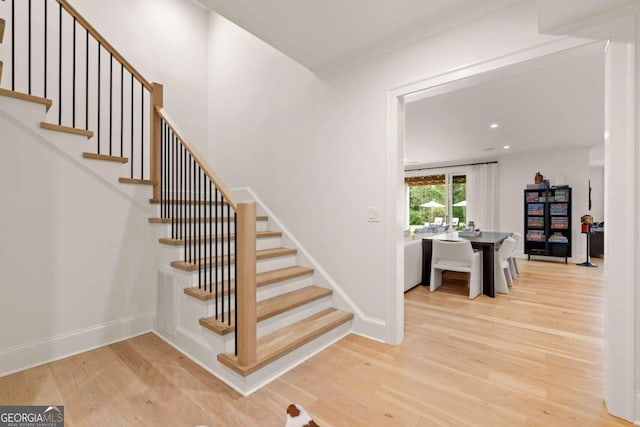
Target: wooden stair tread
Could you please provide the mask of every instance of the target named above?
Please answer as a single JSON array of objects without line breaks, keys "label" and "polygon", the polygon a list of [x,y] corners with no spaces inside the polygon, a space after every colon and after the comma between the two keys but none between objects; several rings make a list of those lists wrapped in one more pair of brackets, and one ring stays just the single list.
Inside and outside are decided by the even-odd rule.
[{"label": "wooden stair tread", "polygon": [[[181,246],[185,244],[185,239],[160,238],[159,241],[162,244],[173,246]],[[260,238],[264,238],[281,237],[282,233],[274,231],[264,231],[262,232],[256,232],[256,237],[260,239]],[[189,245],[196,243],[207,243],[215,239],[211,236],[207,236],[196,239],[187,238],[186,241]],[[219,240],[224,241],[228,238],[235,240],[235,234],[228,235],[230,236],[224,235],[219,236]]]},{"label": "wooden stair tread", "polygon": [[[199,200],[175,200],[162,200],[162,203],[173,204],[185,204],[216,205],[223,205],[225,206],[229,204],[226,202],[223,203],[219,201],[217,203],[215,200],[211,201],[211,200],[207,201]],[[152,204],[161,204],[161,199],[151,199],[148,201]]]},{"label": "wooden stair tread", "polygon": [[83,154],[83,158],[106,161],[121,163],[123,164],[128,163],[128,158],[122,157],[113,156],[101,154],[92,153],[84,152]]},{"label": "wooden stair tread", "polygon": [[23,93],[0,88],[0,96],[4,96],[13,98],[25,101],[32,102],[44,105],[47,111],[51,108],[52,104],[52,100]]},{"label": "wooden stair tread", "polygon": [[85,136],[88,140],[94,136],[94,132],[88,130],[60,125],[45,122],[41,122],[39,126],[43,129],[59,132],[82,136]]},{"label": "wooden stair tread", "polygon": [[[180,223],[187,222],[206,222],[213,221],[224,222],[228,220],[233,221],[233,217],[211,217],[203,218],[197,217],[199,218],[182,218],[175,220],[175,221]],[[149,218],[149,223],[156,224],[172,224],[174,221],[172,218]],[[265,216],[256,216],[256,221],[267,221],[269,217]]]},{"label": "wooden stair tread", "polygon": [[124,177],[120,177],[119,180],[120,183],[127,184],[149,185],[155,185],[156,183],[155,181],[151,180],[141,179],[137,179]]},{"label": "wooden stair tread", "polygon": [[[170,266],[185,271],[195,271],[202,267],[207,267],[211,265],[215,266],[216,258],[212,257],[213,258],[202,259],[192,263],[184,261],[172,261]],[[256,251],[256,259],[260,260],[297,254],[297,249],[285,248],[275,248]],[[217,261],[218,265],[226,264],[235,262],[235,255],[231,253],[231,256],[221,256],[217,257]]]},{"label": "wooden stair tread", "polygon": [[[295,278],[313,274],[313,269],[301,266],[292,266],[256,274],[256,287],[263,287],[275,283]],[[208,292],[208,287],[206,284],[202,289],[193,287],[187,288],[184,289],[184,293],[192,297],[202,301],[214,300],[214,293]],[[226,282],[224,290],[226,295],[235,293],[235,280],[231,279],[230,289],[227,288],[228,284]]]},{"label": "wooden stair tread", "polygon": [[353,314],[332,308],[329,308],[268,335],[263,336],[257,340],[257,355],[256,362],[248,366],[240,366],[236,356],[231,353],[222,353],[217,356],[218,361],[242,376],[246,376],[308,343],[354,318]]},{"label": "wooden stair tread", "polygon": [[[256,307],[257,321],[261,321],[325,297],[332,295],[332,290],[313,285],[257,302]],[[200,325],[220,335],[225,335],[235,330],[235,312],[233,311],[227,314],[231,320],[230,324],[222,322],[214,317],[202,318],[199,321]]]}]

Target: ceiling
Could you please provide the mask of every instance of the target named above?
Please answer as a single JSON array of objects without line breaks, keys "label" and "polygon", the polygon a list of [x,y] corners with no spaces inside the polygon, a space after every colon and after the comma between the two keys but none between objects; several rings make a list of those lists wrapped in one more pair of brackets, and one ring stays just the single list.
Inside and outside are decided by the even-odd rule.
[{"label": "ceiling", "polygon": [[408,45],[436,33],[504,7],[519,0],[325,0],[321,1],[299,0],[196,0],[273,46],[316,73],[326,73],[347,67]]},{"label": "ceiling", "polygon": [[[408,170],[417,164],[447,164],[486,159],[494,160],[504,155],[532,151],[576,147],[589,147],[602,146],[604,137],[604,53],[598,53],[576,58],[492,82],[469,87],[409,103],[406,108],[407,127],[405,153],[405,165]],[[500,126],[495,129],[490,128],[491,123],[496,123]]]}]

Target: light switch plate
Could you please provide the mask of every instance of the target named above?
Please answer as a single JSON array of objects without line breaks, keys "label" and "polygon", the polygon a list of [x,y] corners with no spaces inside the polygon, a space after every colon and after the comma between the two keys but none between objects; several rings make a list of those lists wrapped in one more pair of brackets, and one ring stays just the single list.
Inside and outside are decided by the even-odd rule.
[{"label": "light switch plate", "polygon": [[380,222],[380,208],[378,207],[368,207],[367,210],[367,221],[370,222]]}]

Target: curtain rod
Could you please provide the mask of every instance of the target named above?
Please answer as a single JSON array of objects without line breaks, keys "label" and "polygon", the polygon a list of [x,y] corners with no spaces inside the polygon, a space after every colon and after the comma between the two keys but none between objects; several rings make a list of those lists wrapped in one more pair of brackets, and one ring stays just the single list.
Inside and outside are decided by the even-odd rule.
[{"label": "curtain rod", "polygon": [[465,166],[483,165],[490,164],[496,164],[499,162],[497,161],[491,161],[487,162],[482,162],[474,163],[462,164],[452,165],[433,167],[424,168],[410,169],[405,169],[405,172],[416,171],[428,170],[439,169],[451,168]]}]

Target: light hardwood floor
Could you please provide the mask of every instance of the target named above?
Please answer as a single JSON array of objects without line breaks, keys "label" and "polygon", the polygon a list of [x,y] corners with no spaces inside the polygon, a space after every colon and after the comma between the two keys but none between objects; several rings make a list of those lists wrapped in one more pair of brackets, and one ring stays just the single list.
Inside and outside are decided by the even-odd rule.
[{"label": "light hardwood floor", "polygon": [[420,286],[406,294],[405,307],[406,336],[402,344],[394,347],[351,335],[248,398],[241,397],[154,335],[149,334],[32,369],[0,379],[0,404],[65,404],[68,426],[115,426],[136,425],[165,426],[285,426],[285,409],[291,401],[302,405],[321,426],[605,426],[632,425],[607,415],[602,402],[602,268],[590,269],[553,262],[521,260],[521,273],[510,294],[492,299],[482,296],[470,301],[461,277],[452,275],[435,294]]}]

